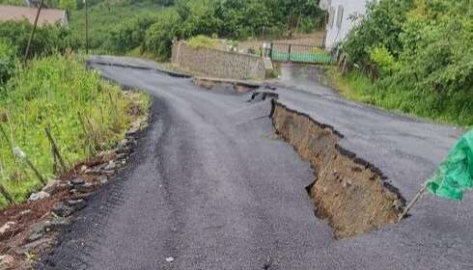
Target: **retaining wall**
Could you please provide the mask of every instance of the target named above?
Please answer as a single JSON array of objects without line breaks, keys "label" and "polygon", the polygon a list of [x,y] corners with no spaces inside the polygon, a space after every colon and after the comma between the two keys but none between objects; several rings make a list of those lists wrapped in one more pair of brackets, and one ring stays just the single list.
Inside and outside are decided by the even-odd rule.
[{"label": "retaining wall", "polygon": [[225,51],[209,48],[193,48],[189,46],[183,41],[177,41],[173,44],[172,55],[172,62],[180,67],[190,71],[204,75],[221,78],[246,79],[265,79],[266,75],[266,68],[263,58],[256,56]]}]

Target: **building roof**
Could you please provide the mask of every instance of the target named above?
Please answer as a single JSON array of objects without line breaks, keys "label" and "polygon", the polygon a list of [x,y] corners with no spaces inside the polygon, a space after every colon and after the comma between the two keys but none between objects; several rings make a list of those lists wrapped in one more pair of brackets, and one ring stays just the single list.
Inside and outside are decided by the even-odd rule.
[{"label": "building roof", "polygon": [[[27,19],[33,25],[37,12],[37,8],[33,8],[27,7],[16,6],[0,5],[0,21],[19,21]],[[64,10],[51,9],[47,9],[43,8],[41,12],[40,16],[38,20],[38,25],[42,26],[49,24],[53,25],[59,22],[62,26],[67,23],[66,15]]]}]

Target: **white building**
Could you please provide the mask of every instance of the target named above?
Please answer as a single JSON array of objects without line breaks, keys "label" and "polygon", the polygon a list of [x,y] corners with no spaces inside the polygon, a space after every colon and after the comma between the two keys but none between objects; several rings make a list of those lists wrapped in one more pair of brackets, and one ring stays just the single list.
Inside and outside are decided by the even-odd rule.
[{"label": "white building", "polygon": [[339,43],[343,41],[350,31],[356,24],[357,22],[356,18],[361,15],[365,14],[366,10],[366,5],[369,0],[320,0],[319,5],[323,10],[327,10],[329,15],[326,28],[325,47],[329,50]]}]

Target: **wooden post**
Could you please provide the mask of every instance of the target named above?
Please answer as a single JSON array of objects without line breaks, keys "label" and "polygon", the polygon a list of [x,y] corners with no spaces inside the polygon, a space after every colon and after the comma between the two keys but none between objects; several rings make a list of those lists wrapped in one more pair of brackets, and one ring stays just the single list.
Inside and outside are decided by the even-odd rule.
[{"label": "wooden post", "polygon": [[288,53],[288,57],[287,61],[290,61],[291,60],[291,56],[292,44],[289,44]]},{"label": "wooden post", "polygon": [[401,221],[408,213],[413,206],[420,200],[422,196],[425,192],[427,189],[427,183],[425,183],[421,188],[414,198],[408,205],[405,209],[403,213],[399,216],[399,220],[397,221]]},{"label": "wooden post", "polygon": [[53,151],[54,160],[56,160],[56,158],[59,160],[62,171],[65,171],[67,168],[64,161],[63,157],[61,155],[58,147],[50,132],[50,128],[49,127],[45,129],[45,131],[49,141],[50,141]]},{"label": "wooden post", "polygon": [[28,157],[25,157],[25,160],[28,165],[35,174],[36,176],[40,181],[43,185],[47,185],[47,182],[41,174],[36,168],[33,164],[29,159]]},{"label": "wooden post", "polygon": [[87,0],[84,0],[85,8],[85,36],[86,54],[88,54],[89,50],[89,46],[88,29],[88,5]]},{"label": "wooden post", "polygon": [[38,179],[39,179],[44,186],[45,184],[46,186],[47,182],[36,167],[33,164],[26,154],[18,147],[17,146],[14,150],[14,153],[15,157],[21,160],[24,160],[30,168],[35,174]]},{"label": "wooden post", "polygon": [[25,53],[24,60],[25,65],[26,63],[28,58],[31,45],[32,41],[34,37],[37,26],[37,25],[42,8],[44,4],[44,0],[41,0],[40,5],[38,8],[34,23],[32,31],[30,35]]}]

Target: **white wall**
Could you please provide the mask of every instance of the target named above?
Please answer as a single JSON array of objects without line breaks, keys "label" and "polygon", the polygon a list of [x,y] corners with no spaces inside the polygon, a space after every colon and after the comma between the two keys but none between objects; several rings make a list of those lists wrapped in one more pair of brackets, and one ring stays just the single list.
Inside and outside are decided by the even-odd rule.
[{"label": "white wall", "polygon": [[[325,45],[327,49],[331,49],[335,45],[343,40],[357,22],[350,19],[353,15],[360,15],[366,13],[366,4],[368,0],[331,0],[330,7],[328,8],[329,14],[329,19],[326,30],[327,30]],[[341,16],[339,21],[338,22],[339,16]],[[342,13],[340,7],[342,7]]]}]

